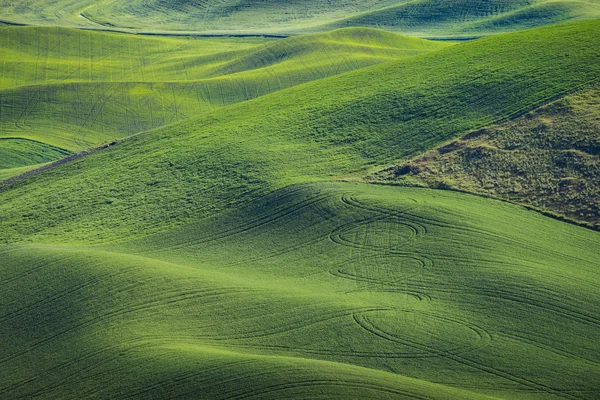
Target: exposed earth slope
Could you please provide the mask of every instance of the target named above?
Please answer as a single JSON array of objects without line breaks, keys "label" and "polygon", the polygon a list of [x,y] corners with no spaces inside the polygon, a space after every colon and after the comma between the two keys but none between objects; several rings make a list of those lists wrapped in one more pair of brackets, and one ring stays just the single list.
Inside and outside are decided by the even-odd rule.
[{"label": "exposed earth slope", "polygon": [[452,188],[498,197],[543,209],[596,227],[600,227],[600,117],[600,89],[595,85],[534,110],[520,118],[505,123],[489,126],[472,132],[460,139],[433,150],[404,164],[388,168],[372,178],[390,183],[423,184],[428,186]]}]

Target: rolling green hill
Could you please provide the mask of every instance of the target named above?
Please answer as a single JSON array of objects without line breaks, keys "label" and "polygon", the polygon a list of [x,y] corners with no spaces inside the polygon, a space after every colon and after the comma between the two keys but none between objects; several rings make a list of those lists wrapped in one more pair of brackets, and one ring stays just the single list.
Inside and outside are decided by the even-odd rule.
[{"label": "rolling green hill", "polygon": [[[443,48],[449,45],[363,28],[342,29],[330,33],[301,36],[277,41],[262,39],[142,37],[131,35],[52,28],[3,28],[0,38],[0,137],[29,139],[62,149],[66,152],[79,151],[150,129],[184,120],[229,104],[238,102],[313,80],[387,61],[400,59]],[[33,157],[24,165],[37,165],[40,161]],[[61,157],[58,153],[47,162]]]},{"label": "rolling green hill", "polygon": [[[600,76],[600,19],[492,36],[458,44],[441,44],[362,27],[280,39],[141,36],[60,28],[1,27],[0,176],[8,176],[93,146],[114,142],[34,174],[0,185],[0,398],[204,399],[596,399],[600,390],[600,233],[545,217],[519,206],[468,194],[424,188],[387,186],[354,182],[391,164],[400,164],[470,132],[522,123],[552,101],[597,85]],[[59,1],[60,11],[51,18],[46,2],[10,3],[2,12],[61,20],[123,16],[129,6],[141,22],[181,23],[200,7],[229,16],[221,20],[241,30],[243,18],[270,21],[265,9],[291,13],[317,2],[235,2],[186,1],[104,2]],[[500,16],[540,3],[502,1],[492,13],[478,7],[449,15],[471,25],[478,14],[502,24]],[[402,5],[372,1],[355,8],[356,14],[393,10]],[[316,21],[307,12],[296,28],[331,25],[335,16]],[[333,14],[357,4],[348,0],[329,8]],[[417,2],[442,9],[445,3]]]},{"label": "rolling green hill", "polygon": [[600,245],[600,233],[561,223],[511,205],[467,195],[422,189],[384,187],[362,184],[321,184],[291,186],[232,212],[144,239],[105,247],[17,245],[2,246],[0,334],[5,344],[0,351],[0,394],[4,398],[257,398],[425,398],[547,398],[594,399],[600,382],[600,323],[599,266],[595,251]]},{"label": "rolling green hill", "polygon": [[411,35],[432,37],[472,37],[483,36],[493,33],[509,32],[568,21],[595,18],[600,18],[600,2],[560,1],[503,0],[487,1],[469,0],[465,1],[445,0],[420,0],[405,2],[379,10],[351,16],[327,25],[331,29],[344,26],[372,26],[405,33]]},{"label": "rolling green hill", "polygon": [[191,120],[127,140],[118,145],[6,188],[0,210],[5,217],[0,223],[0,238],[5,241],[24,240],[65,241],[112,240],[133,235],[142,235],[199,219],[216,211],[294,183],[365,174],[367,170],[403,158],[410,158],[464,132],[529,110],[541,103],[600,77],[599,21],[541,29],[479,40],[392,63],[387,63],[309,83],[220,109]]},{"label": "rolling green hill", "polygon": [[352,0],[333,1],[319,0],[288,1],[276,0],[205,0],[201,1],[181,0],[136,0],[125,2],[114,0],[61,0],[54,2],[35,0],[24,3],[7,0],[1,0],[0,5],[0,19],[15,22],[42,25],[72,26],[139,31],[180,31],[216,34],[290,34],[329,30],[333,27],[370,26],[420,36],[478,36],[501,32],[512,31],[554,23],[600,17],[600,5],[599,1],[545,0],[375,0],[362,1]]},{"label": "rolling green hill", "polygon": [[71,152],[47,144],[31,140],[15,138],[2,138],[0,141],[0,181],[25,172],[29,170],[68,156]]},{"label": "rolling green hill", "polygon": [[0,169],[15,168],[30,165],[31,162],[40,163],[48,162],[69,155],[69,153],[57,148],[38,142],[20,139],[2,139],[0,142]]}]

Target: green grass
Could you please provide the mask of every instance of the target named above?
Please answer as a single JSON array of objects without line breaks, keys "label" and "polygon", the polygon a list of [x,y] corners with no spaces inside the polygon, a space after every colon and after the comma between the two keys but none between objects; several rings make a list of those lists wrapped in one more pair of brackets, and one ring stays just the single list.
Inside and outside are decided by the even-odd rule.
[{"label": "green grass", "polygon": [[0,351],[0,392],[3,398],[82,398],[321,398],[485,398],[595,398],[600,377],[598,327],[600,322],[599,265],[595,250],[600,246],[599,233],[561,223],[511,205],[467,195],[423,189],[384,187],[362,184],[323,183],[288,187],[237,210],[154,236],[105,247],[14,245],[0,247],[4,267],[0,271],[3,299],[0,308],[0,334],[5,344]]},{"label": "green grass", "polygon": [[363,13],[340,20],[327,25],[329,29],[346,26],[371,26],[423,37],[464,37],[468,38],[526,29],[568,21],[600,18],[600,3],[596,1],[589,2],[571,1],[522,1],[500,0],[490,1],[418,0],[404,2],[372,12]]},{"label": "green grass", "polygon": [[536,27],[553,23],[596,18],[600,17],[600,3],[596,0],[584,1],[562,0],[415,0],[370,0],[366,1],[346,0],[332,2],[323,0],[286,1],[280,0],[259,1],[255,0],[218,1],[134,0],[126,2],[115,0],[61,0],[51,3],[45,0],[30,1],[24,4],[8,0],[1,0],[0,5],[0,19],[9,21],[39,25],[53,25],[137,31],[196,32],[212,34],[294,34],[328,30],[334,27],[369,26],[420,36],[477,36]]},{"label": "green grass", "polygon": [[60,159],[70,155],[68,151],[35,141],[20,139],[0,139],[0,180],[3,180]]},{"label": "green grass", "polygon": [[[12,27],[3,29],[0,41],[0,137],[24,138],[71,151],[79,151],[144,131],[188,119],[226,105],[246,100],[306,82],[387,61],[400,59],[443,48],[448,45],[375,30],[355,28],[339,30],[326,34],[306,35],[278,41],[254,38],[202,38],[142,37],[133,35],[51,28]],[[32,159],[30,165],[39,161]]]},{"label": "green grass", "polygon": [[[1,118],[24,136],[11,134],[12,140],[44,138],[42,148],[31,146],[25,161],[50,148],[77,149],[132,134],[132,137],[0,188],[0,399],[35,398],[379,399],[383,398],[440,399],[595,399],[600,389],[600,261],[600,233],[557,221],[512,204],[456,192],[345,182],[422,153],[470,131],[519,116],[600,79],[600,20],[548,27],[439,48],[429,42],[359,28],[246,46],[241,39],[139,37],[46,28],[2,28],[13,37],[3,47],[23,54],[5,59],[20,73],[5,74]],[[78,42],[98,45],[107,60],[87,65]],[[31,41],[46,34],[60,40],[60,51]],[[119,42],[140,50],[138,55],[119,57]],[[183,79],[178,57],[188,60],[190,79]],[[218,43],[232,45],[223,53]]]},{"label": "green grass", "polygon": [[8,168],[0,170],[0,180],[3,181],[16,177],[20,176],[25,173],[48,165],[50,163],[44,163],[40,164],[33,164],[21,167]]},{"label": "green grass", "polygon": [[365,174],[368,169],[416,155],[464,132],[525,111],[553,97],[574,89],[600,76],[600,52],[596,46],[600,22],[585,22],[483,39],[392,63],[383,64],[302,85],[218,110],[180,124],[135,137],[118,145],[39,175],[5,190],[0,211],[6,216],[0,223],[0,236],[4,241],[27,240],[61,241],[118,240],[124,236],[148,234],[199,219],[212,213],[293,183]]},{"label": "green grass", "polygon": [[21,167],[36,164],[40,164],[60,159],[70,154],[62,150],[42,143],[20,139],[2,139],[0,142],[0,170],[5,169]]},{"label": "green grass", "polygon": [[[129,82],[190,81],[217,77],[228,74],[258,70],[271,66],[278,72],[303,68],[317,75],[329,75],[327,69],[345,71],[376,63],[418,54],[447,46],[443,43],[433,42],[368,28],[349,28],[319,34],[305,35],[285,39],[255,38],[214,38],[187,36],[178,37],[160,36],[145,36],[60,28],[22,27],[7,27],[2,29],[0,37],[0,49],[2,53],[2,74],[0,82],[3,88],[50,84],[109,82]],[[282,62],[287,62],[284,66],[276,66]]]},{"label": "green grass", "polygon": [[468,134],[463,138],[433,150],[405,164],[393,167],[375,175],[373,179],[399,183],[424,184],[430,186],[443,186],[501,198],[532,206],[600,228],[600,161],[599,157],[600,151],[600,89],[596,85],[560,99],[533,111],[516,120],[486,127]]}]

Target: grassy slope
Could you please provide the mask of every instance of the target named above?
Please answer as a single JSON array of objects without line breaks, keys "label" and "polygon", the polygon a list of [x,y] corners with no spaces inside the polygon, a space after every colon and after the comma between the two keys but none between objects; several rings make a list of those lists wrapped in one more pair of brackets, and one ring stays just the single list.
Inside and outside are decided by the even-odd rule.
[{"label": "grassy slope", "polygon": [[600,2],[564,1],[538,1],[520,0],[514,1],[500,0],[490,1],[418,0],[405,2],[392,7],[384,8],[378,11],[364,13],[346,18],[327,25],[328,28],[348,26],[374,26],[418,36],[453,37],[467,37],[514,31],[567,21],[595,18],[600,17]]},{"label": "grassy slope", "polygon": [[71,154],[69,151],[50,145],[32,140],[16,138],[0,138],[0,180],[4,180],[10,177],[18,175],[51,162],[65,157]]},{"label": "grassy slope", "polygon": [[141,240],[106,247],[13,245],[2,246],[0,336],[5,344],[0,351],[0,393],[3,397],[78,398],[89,396],[104,398],[367,398],[477,398],[484,393],[499,398],[539,399],[544,398],[593,399],[599,389],[600,325],[599,265],[595,250],[600,246],[599,233],[551,220],[517,207],[468,195],[424,189],[383,187],[362,184],[322,183],[288,187],[236,211]]},{"label": "grassy slope", "polygon": [[28,140],[18,139],[2,139],[0,142],[0,170],[4,169],[21,167],[33,164],[31,163],[39,164],[51,161],[69,155],[69,153],[61,149],[37,142]]},{"label": "grassy slope", "polygon": [[545,398],[594,399],[600,389],[600,302],[597,252],[600,234],[554,221],[515,206],[457,193],[345,183],[315,182],[358,173],[398,158],[407,158],[468,130],[517,114],[600,77],[599,22],[586,22],[490,38],[313,82],[220,109],[177,125],[152,131],[2,189],[0,208],[0,285],[4,299],[0,304],[0,398],[80,398],[84,397],[179,398],[482,398],[486,394],[503,398]]},{"label": "grassy slope", "polygon": [[405,164],[384,171],[373,178],[394,182],[417,183],[435,186],[444,186],[503,198],[530,205],[600,227],[600,158],[600,89],[596,85],[535,110],[516,120],[486,127],[468,134],[463,138],[427,153]]},{"label": "grassy slope", "polygon": [[[336,63],[326,57],[337,58],[351,64],[363,59],[373,58],[372,63],[417,54],[427,50],[445,47],[443,43],[433,42],[368,28],[349,28],[324,33],[298,36],[280,40],[265,38],[214,38],[187,36],[176,37],[162,36],[145,36],[60,28],[16,27],[6,27],[1,30],[0,44],[3,71],[0,82],[4,88],[48,84],[83,82],[144,82],[194,80],[217,77],[226,73],[240,72],[272,66],[282,61],[298,64],[304,63],[305,68],[317,71],[326,67],[333,69],[349,70],[340,60]],[[241,67],[233,69],[226,66],[240,62]]]},{"label": "grassy slope", "polygon": [[[382,62],[411,56],[447,46],[440,44],[370,29],[343,29],[331,33],[303,36],[277,41],[262,39],[159,38],[52,28],[20,28],[4,28],[0,37],[0,117],[0,137],[19,137],[35,140],[71,151],[76,151],[198,115],[225,105],[242,101],[298,84]],[[37,164],[38,160],[32,158],[29,164]]]},{"label": "grassy slope", "polygon": [[126,2],[115,0],[61,0],[54,2],[43,0],[30,1],[25,4],[8,0],[0,0],[0,19],[33,24],[94,27],[157,31],[187,31],[217,33],[289,33],[321,31],[334,27],[359,26],[370,26],[412,34],[431,36],[448,36],[481,35],[516,30],[567,21],[595,18],[600,17],[600,4],[597,0],[583,1],[561,0],[557,1],[537,0],[399,0],[370,0],[366,1],[346,0],[333,2],[324,0],[296,1],[270,0],[228,0],[186,1],[176,0],[134,0]]},{"label": "grassy slope", "polygon": [[420,153],[463,132],[516,114],[600,76],[600,52],[597,47],[600,22],[585,22],[496,37],[459,45],[399,62],[376,66],[307,84],[218,110],[193,120],[144,135],[9,187],[3,194],[1,232],[3,241],[26,240],[116,240],[131,235],[141,235],[202,218],[218,210],[292,183],[338,177]]},{"label": "grassy slope", "polygon": [[18,177],[28,172],[33,173],[38,169],[49,165],[50,163],[33,164],[29,164],[32,161],[28,161],[28,166],[17,167],[2,169],[0,171],[0,180],[3,181],[13,178]]}]

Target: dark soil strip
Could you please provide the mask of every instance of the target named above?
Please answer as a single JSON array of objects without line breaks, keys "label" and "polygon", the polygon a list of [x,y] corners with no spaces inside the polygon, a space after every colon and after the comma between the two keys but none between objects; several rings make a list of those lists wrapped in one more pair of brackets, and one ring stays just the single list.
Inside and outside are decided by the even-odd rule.
[{"label": "dark soil strip", "polygon": [[7,179],[0,182],[0,191],[7,189],[11,185],[15,183],[23,180],[29,177],[58,166],[79,159],[96,152],[105,149],[118,143],[118,141],[114,141],[110,143],[96,148],[95,148],[76,153],[61,159],[37,168],[31,170]]},{"label": "dark soil strip", "polygon": [[5,20],[1,19],[0,20],[0,27],[1,25],[16,26],[28,26],[28,24],[15,22]]}]

